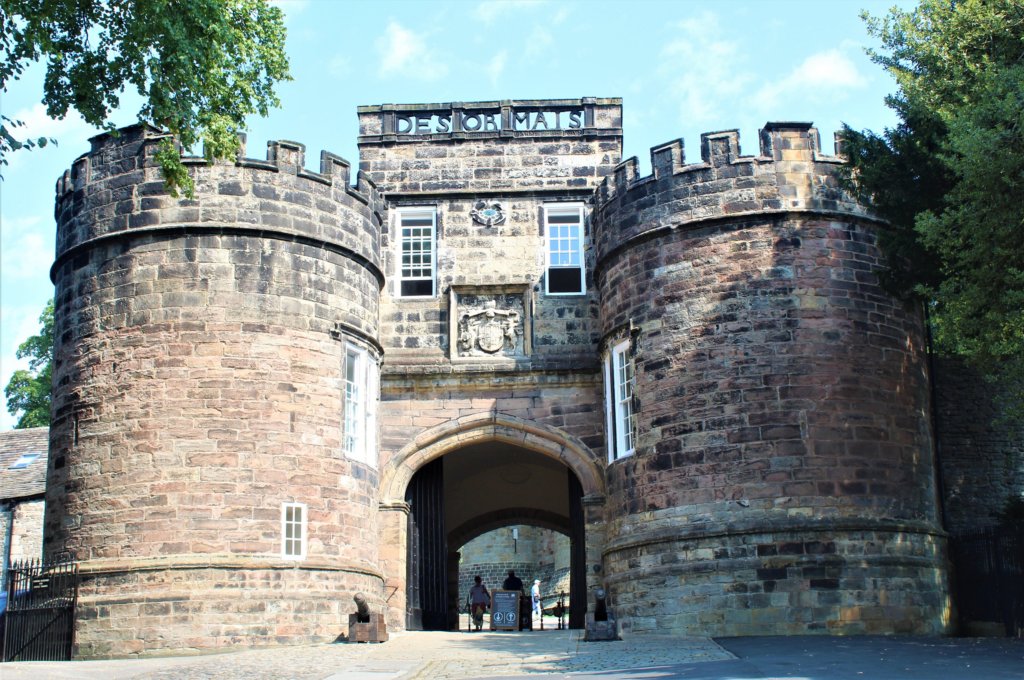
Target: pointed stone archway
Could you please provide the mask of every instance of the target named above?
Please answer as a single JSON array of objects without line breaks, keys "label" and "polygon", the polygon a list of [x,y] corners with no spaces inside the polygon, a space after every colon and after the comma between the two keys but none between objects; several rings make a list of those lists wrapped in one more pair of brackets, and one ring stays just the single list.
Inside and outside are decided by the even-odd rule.
[{"label": "pointed stone archway", "polygon": [[498,441],[515,445],[559,460],[575,473],[583,488],[583,497],[605,497],[605,485],[603,467],[598,458],[583,442],[559,429],[508,415],[490,412],[482,412],[461,417],[425,431],[396,453],[381,471],[381,484],[382,502],[400,501],[413,474],[426,463],[451,451],[475,443],[487,441]]},{"label": "pointed stone archway", "polygon": [[[565,466],[579,483],[582,499],[580,504],[582,545],[578,546],[579,578],[585,594],[601,582],[605,530],[604,509],[605,487],[603,467],[599,459],[583,442],[558,429],[500,413],[484,412],[458,418],[423,432],[394,455],[381,471],[381,568],[385,576],[389,624],[400,629],[406,626],[406,590],[409,579],[409,557],[407,553],[410,507],[405,498],[406,490],[417,471],[449,453],[476,445],[499,443],[544,456]],[[585,605],[581,602],[577,618],[581,621]]]}]

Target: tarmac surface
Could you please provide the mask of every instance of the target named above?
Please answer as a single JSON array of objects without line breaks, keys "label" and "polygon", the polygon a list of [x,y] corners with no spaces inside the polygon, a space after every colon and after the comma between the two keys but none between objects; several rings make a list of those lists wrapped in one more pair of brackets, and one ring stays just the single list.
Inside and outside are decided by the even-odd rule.
[{"label": "tarmac surface", "polygon": [[580,630],[523,632],[399,632],[382,644],[345,643],[254,649],[198,656],[99,661],[15,662],[0,665],[0,680],[126,680],[130,678],[168,680],[443,680],[556,677],[583,680],[683,678],[701,680],[1024,680],[1024,639],[881,637],[764,637],[712,639],[646,636],[611,642],[582,642]]}]

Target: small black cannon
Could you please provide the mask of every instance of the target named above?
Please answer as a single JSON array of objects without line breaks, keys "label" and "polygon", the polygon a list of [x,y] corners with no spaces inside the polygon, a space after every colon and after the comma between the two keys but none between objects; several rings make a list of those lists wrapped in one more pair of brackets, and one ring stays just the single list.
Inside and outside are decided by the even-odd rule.
[{"label": "small black cannon", "polygon": [[584,641],[608,641],[620,639],[617,624],[613,615],[608,606],[608,594],[604,588],[598,587],[593,591],[595,602],[594,612],[586,614],[586,627]]},{"label": "small black cannon", "polygon": [[608,621],[607,600],[607,594],[604,589],[600,587],[594,590],[595,600],[595,604],[594,621]]},{"label": "small black cannon", "polygon": [[368,603],[362,593],[357,593],[353,598],[357,608],[356,614],[358,623],[369,623],[371,614]]},{"label": "small black cannon", "polygon": [[362,593],[356,593],[353,598],[356,605],[356,613],[349,615],[349,625],[348,642],[384,642],[389,639],[383,614],[371,612],[365,597]]},{"label": "small black cannon", "polygon": [[559,598],[556,605],[553,610],[554,615],[558,618],[558,631],[566,628],[564,619],[567,609],[565,605],[565,594],[563,590],[559,595]]}]

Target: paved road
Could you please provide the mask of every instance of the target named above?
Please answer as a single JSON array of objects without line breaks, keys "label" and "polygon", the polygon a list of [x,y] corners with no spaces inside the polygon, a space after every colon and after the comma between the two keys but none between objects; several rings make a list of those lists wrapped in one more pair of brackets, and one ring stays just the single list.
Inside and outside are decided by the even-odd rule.
[{"label": "paved road", "polygon": [[385,644],[341,644],[250,650],[202,656],[136,660],[10,663],[0,666],[1,680],[237,680],[446,680],[555,677],[577,680],[656,680],[672,678],[702,680],[1024,680],[1024,640],[866,637],[779,637],[711,639],[701,638],[635,637],[620,642],[582,643],[578,631],[541,631],[521,633],[465,633],[423,632],[394,634]]},{"label": "paved road", "polygon": [[1024,680],[1024,640],[998,639],[888,637],[816,637],[761,637],[716,639],[717,643],[735,656],[734,660],[676,666],[668,676],[691,680]]}]

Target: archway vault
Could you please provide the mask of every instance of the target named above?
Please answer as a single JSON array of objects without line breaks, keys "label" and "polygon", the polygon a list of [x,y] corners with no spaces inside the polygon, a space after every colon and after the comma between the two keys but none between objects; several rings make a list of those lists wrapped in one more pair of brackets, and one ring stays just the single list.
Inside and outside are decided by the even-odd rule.
[{"label": "archway vault", "polygon": [[424,431],[395,454],[381,472],[382,503],[389,504],[402,501],[408,484],[415,472],[429,462],[457,449],[476,443],[499,441],[521,447],[559,461],[572,470],[580,482],[584,496],[603,497],[605,493],[604,475],[596,456],[582,441],[557,428],[505,414],[490,412],[482,412],[463,416]]},{"label": "archway vault", "polygon": [[449,544],[454,548],[462,546],[476,538],[491,531],[509,526],[520,524],[534,526],[568,535],[571,530],[569,517],[533,508],[509,508],[501,511],[496,511],[480,516],[453,529],[448,534]]}]

